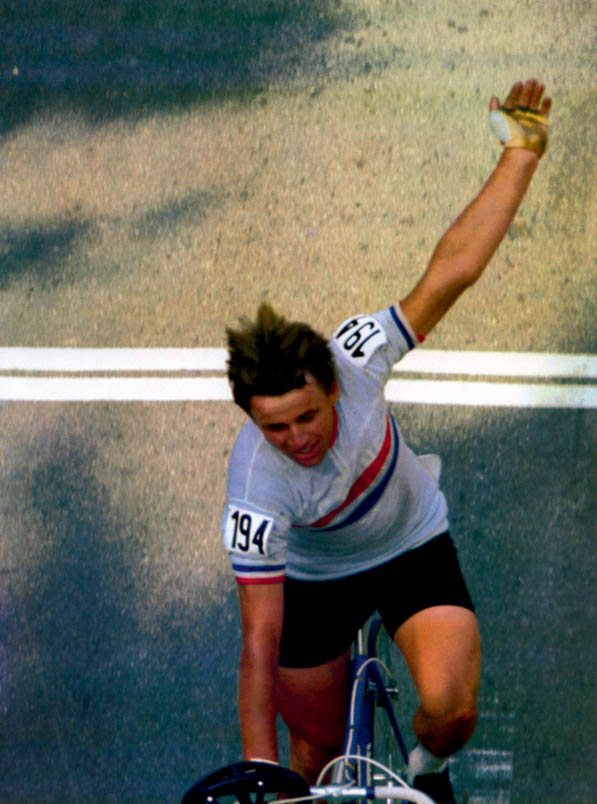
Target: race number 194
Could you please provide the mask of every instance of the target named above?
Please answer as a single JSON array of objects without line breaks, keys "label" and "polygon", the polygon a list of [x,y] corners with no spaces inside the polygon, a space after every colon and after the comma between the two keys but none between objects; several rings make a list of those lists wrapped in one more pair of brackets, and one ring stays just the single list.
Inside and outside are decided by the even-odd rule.
[{"label": "race number 194", "polygon": [[368,316],[360,316],[343,323],[334,335],[335,340],[341,345],[345,353],[358,363],[366,364],[378,348],[387,342],[386,336],[376,319]]},{"label": "race number 194", "polygon": [[271,518],[263,517],[254,513],[235,508],[229,508],[225,532],[225,544],[228,550],[248,554],[267,555],[267,543],[273,523]]}]

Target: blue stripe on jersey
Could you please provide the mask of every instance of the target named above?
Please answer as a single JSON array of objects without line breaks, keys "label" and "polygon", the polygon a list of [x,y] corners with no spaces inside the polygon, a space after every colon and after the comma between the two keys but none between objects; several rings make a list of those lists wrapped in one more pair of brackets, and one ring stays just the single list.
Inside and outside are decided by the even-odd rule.
[{"label": "blue stripe on jersey", "polygon": [[333,531],[345,527],[354,523],[367,514],[370,509],[375,505],[383,493],[392,475],[397,462],[399,450],[399,438],[395,422],[391,414],[389,414],[394,440],[393,452],[390,464],[384,476],[379,484],[354,510],[347,518],[338,524],[318,529],[323,532]]},{"label": "blue stripe on jersey", "polygon": [[283,572],[285,569],[285,564],[269,565],[249,565],[239,564],[232,561],[232,567],[234,572],[243,573],[260,573]]},{"label": "blue stripe on jersey", "polygon": [[405,326],[398,316],[393,305],[389,308],[393,319],[399,330],[406,341],[410,349],[414,349],[415,345],[410,334]]}]

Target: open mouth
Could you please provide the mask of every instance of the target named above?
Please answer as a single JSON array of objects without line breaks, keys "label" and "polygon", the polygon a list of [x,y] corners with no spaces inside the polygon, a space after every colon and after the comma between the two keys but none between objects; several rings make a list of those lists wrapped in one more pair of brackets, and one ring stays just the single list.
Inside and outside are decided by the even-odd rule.
[{"label": "open mouth", "polygon": [[318,456],[317,443],[307,448],[301,450],[297,450],[292,453],[293,458],[300,463],[308,463]]}]

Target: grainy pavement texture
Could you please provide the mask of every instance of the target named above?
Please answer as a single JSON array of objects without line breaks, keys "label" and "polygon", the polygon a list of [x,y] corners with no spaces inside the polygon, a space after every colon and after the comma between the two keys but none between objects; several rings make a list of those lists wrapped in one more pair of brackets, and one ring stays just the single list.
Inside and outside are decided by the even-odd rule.
[{"label": "grainy pavement texture", "polygon": [[[330,0],[299,3],[292,0],[45,0],[0,3],[0,347],[223,347],[224,329],[264,300],[328,333],[348,315],[380,309],[406,294],[421,273],[439,236],[488,175],[500,151],[486,124],[490,95],[504,97],[513,81],[533,76],[545,82],[553,99],[551,142],[522,208],[486,274],[431,335],[423,349],[595,354],[597,4],[589,0],[504,0],[500,3],[436,0]],[[218,534],[228,452],[244,417],[228,402],[133,403],[0,402],[0,801],[4,802],[176,802],[195,778],[241,755],[235,709],[236,664],[239,644],[236,593]],[[594,804],[597,797],[595,667],[595,410],[392,404],[404,435],[416,450],[440,452],[453,532],[478,610],[485,653],[477,734],[453,765],[459,799],[476,804]],[[413,702],[406,678],[402,720],[407,724]]]}]

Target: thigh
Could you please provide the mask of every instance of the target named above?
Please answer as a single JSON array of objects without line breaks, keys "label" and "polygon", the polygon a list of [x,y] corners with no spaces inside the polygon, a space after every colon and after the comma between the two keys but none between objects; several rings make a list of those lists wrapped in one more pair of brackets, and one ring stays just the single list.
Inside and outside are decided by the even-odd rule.
[{"label": "thigh", "polygon": [[475,706],[480,674],[480,639],[477,621],[473,611],[457,606],[435,606],[418,612],[401,625],[393,638],[404,657],[417,689],[422,707],[428,715],[438,717],[449,711],[468,710]]},{"label": "thigh", "polygon": [[459,565],[456,549],[449,534],[445,532],[419,547],[407,552],[380,569],[378,606],[385,625],[404,656],[416,686],[422,706],[430,714],[474,707],[479,682],[480,662],[480,645],[479,632],[473,604]]},{"label": "thigh", "polygon": [[474,611],[474,607],[461,571],[455,546],[448,531],[433,538],[419,547],[410,550],[377,569],[374,587],[376,604],[388,633],[393,636],[401,625],[418,612],[436,606],[455,606]]},{"label": "thigh", "polygon": [[313,746],[341,749],[346,723],[348,696],[348,670],[350,651],[346,652],[321,666],[303,668],[279,667],[279,711],[292,736]]}]

